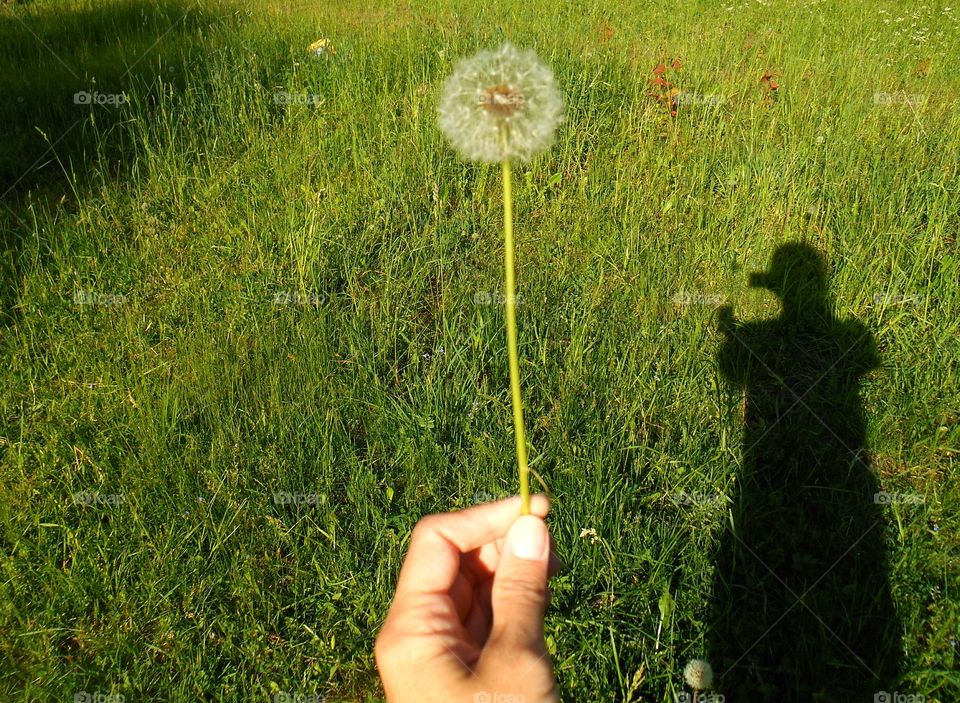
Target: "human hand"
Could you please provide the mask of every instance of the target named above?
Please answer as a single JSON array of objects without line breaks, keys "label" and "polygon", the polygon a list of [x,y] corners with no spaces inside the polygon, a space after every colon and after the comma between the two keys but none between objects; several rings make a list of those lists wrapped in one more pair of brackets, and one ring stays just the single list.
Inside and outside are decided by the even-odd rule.
[{"label": "human hand", "polygon": [[488,703],[499,698],[527,703],[553,703],[559,700],[553,670],[544,644],[543,619],[549,596],[546,579],[557,569],[550,538],[544,519],[550,507],[547,498],[537,495],[531,499],[531,515],[520,516],[520,499],[516,497],[459,511],[426,516],[415,527],[390,610],[374,647],[377,664],[389,703]]}]

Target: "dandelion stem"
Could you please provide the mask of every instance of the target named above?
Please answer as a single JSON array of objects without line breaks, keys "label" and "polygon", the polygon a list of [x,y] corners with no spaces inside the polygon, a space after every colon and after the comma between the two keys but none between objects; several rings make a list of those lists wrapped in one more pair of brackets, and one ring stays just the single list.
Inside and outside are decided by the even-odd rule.
[{"label": "dandelion stem", "polygon": [[521,393],[518,354],[514,256],[512,198],[512,167],[509,160],[504,160],[501,165],[502,171],[504,206],[505,264],[505,306],[509,363],[514,429],[520,486],[521,504],[521,514],[526,515],[530,513],[529,478]]}]

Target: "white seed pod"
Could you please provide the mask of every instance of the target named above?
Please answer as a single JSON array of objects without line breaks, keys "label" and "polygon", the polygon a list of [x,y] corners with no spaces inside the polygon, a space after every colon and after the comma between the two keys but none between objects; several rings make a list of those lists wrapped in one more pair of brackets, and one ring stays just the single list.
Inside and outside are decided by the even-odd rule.
[{"label": "white seed pod", "polygon": [[693,689],[699,691],[709,689],[713,683],[713,673],[711,665],[707,661],[700,659],[695,659],[688,662],[684,669],[684,678],[687,684]]},{"label": "white seed pod", "polygon": [[553,144],[557,127],[563,119],[563,98],[556,84],[552,70],[530,50],[520,51],[509,42],[495,50],[485,50],[460,61],[444,86],[438,107],[439,127],[455,148],[467,159],[492,163],[513,160],[527,161]]}]

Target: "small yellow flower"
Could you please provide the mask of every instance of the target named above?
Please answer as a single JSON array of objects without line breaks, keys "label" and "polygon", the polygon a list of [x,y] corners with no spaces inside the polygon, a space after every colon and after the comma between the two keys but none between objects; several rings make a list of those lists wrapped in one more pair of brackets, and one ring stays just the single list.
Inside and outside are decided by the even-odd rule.
[{"label": "small yellow flower", "polygon": [[308,52],[316,56],[321,56],[325,54],[335,54],[336,50],[327,38],[320,38],[308,47]]}]

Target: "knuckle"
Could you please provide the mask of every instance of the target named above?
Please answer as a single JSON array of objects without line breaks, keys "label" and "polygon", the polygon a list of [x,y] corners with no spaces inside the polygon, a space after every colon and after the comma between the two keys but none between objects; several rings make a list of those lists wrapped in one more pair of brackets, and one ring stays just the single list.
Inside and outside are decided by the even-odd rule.
[{"label": "knuckle", "polygon": [[542,604],[546,598],[546,583],[516,575],[505,575],[494,581],[494,587],[498,595],[513,602],[520,602],[525,605]]},{"label": "knuckle", "polygon": [[526,634],[505,630],[497,633],[491,637],[489,646],[493,655],[488,661],[492,660],[495,669],[509,678],[522,677],[542,667],[551,665],[543,647],[531,642],[532,634]]},{"label": "knuckle", "polygon": [[415,539],[422,538],[424,535],[435,532],[441,517],[439,514],[428,514],[420,519],[414,527],[411,539]]}]

